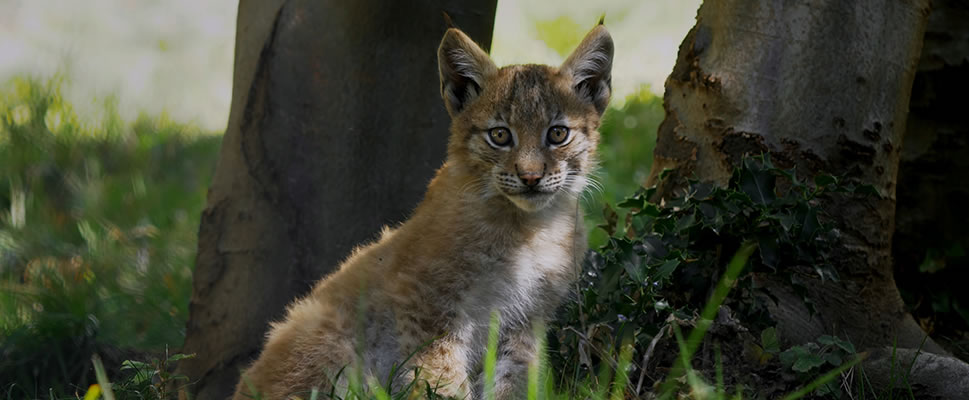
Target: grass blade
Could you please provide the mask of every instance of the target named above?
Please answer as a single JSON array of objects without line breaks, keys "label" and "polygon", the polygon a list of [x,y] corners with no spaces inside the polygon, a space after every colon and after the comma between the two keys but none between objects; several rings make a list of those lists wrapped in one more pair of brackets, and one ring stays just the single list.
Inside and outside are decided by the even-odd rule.
[{"label": "grass blade", "polygon": [[96,354],[92,356],[92,361],[94,365],[95,373],[100,389],[105,400],[115,400],[115,397],[111,387],[111,384],[108,379],[102,362],[99,356]]}]

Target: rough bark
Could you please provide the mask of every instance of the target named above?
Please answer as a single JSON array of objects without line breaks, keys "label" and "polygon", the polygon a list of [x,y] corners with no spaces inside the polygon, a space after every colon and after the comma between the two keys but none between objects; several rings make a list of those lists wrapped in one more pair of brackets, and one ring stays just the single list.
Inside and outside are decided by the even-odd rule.
[{"label": "rough bark", "polygon": [[177,367],[194,383],[188,389],[195,399],[227,398],[243,367],[256,356],[270,321],[280,317],[287,303],[308,291],[314,282],[333,269],[358,244],[375,237],[381,226],[404,220],[423,194],[426,184],[444,157],[449,119],[440,100],[435,51],[446,28],[441,12],[447,12],[465,32],[489,47],[496,4],[495,0],[394,2],[366,1],[344,2],[296,0],[241,0],[239,5],[232,106],[221,153],[201,223],[189,323],[183,352],[198,354]]},{"label": "rough bark", "polygon": [[[934,399],[964,399],[969,390],[969,364],[949,356],[921,352],[914,349],[902,349],[886,347],[872,351],[863,364],[863,374],[857,374],[855,379],[869,379],[865,384],[868,388],[864,396],[875,394],[882,394],[883,398],[911,398],[914,393],[915,398],[923,400]],[[885,391],[891,391],[894,396],[885,396]]]},{"label": "rough bark", "polygon": [[[772,309],[780,333],[790,344],[811,341],[828,332],[850,340],[862,348],[896,344],[905,348],[918,348],[925,334],[906,311],[892,276],[891,236],[894,231],[896,176],[912,84],[918,62],[928,11],[928,1],[861,0],[857,1],[819,0],[800,2],[765,2],[753,0],[704,1],[697,15],[697,23],[682,43],[676,66],[667,81],[665,97],[666,118],[660,127],[650,183],[656,183],[660,170],[676,168],[659,189],[659,197],[671,197],[686,178],[695,177],[724,185],[743,155],[770,152],[776,164],[797,167],[799,174],[832,173],[859,184],[871,184],[882,194],[881,198],[838,195],[821,198],[820,205],[841,235],[830,257],[841,276],[841,282],[821,281],[807,276],[810,298],[819,313],[812,315],[785,282],[768,282],[768,287],[782,300]],[[931,339],[922,348],[930,352],[943,352]]]},{"label": "rough bark", "polygon": [[[969,291],[954,289],[952,282],[969,282],[969,257],[952,251],[959,248],[969,253],[969,209],[965,205],[969,195],[969,115],[966,111],[965,100],[969,87],[969,3],[963,0],[934,0],[928,24],[917,74],[915,78],[898,177],[896,228],[892,249],[896,267],[895,272],[900,287],[911,295],[909,302],[927,329],[934,330],[941,325],[941,334],[955,334],[953,326],[965,328],[965,321],[953,312],[948,316],[937,316],[932,303],[946,303],[938,296],[947,295],[969,308]],[[930,274],[919,272],[922,261],[929,261],[931,270],[939,270]],[[953,349],[963,358],[969,355],[965,350]]]}]

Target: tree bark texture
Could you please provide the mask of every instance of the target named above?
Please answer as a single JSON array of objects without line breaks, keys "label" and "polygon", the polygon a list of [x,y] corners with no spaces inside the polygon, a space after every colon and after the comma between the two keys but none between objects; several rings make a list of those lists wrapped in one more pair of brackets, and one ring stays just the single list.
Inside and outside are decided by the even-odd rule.
[{"label": "tree bark texture", "polygon": [[458,26],[488,49],[493,28],[496,0],[391,2],[368,0],[349,2],[294,0],[242,0],[239,4],[232,106],[220,157],[201,222],[189,322],[183,352],[197,354],[196,358],[180,362],[178,369],[194,383],[188,389],[194,399],[215,399],[230,396],[240,370],[257,355],[270,321],[281,317],[287,303],[309,291],[313,283],[337,266],[356,244],[375,238],[382,225],[404,221],[423,194],[428,181],[444,159],[449,120],[440,98],[436,51],[446,26],[441,12],[447,12]]},{"label": "tree bark texture", "polygon": [[[808,296],[818,311],[812,315],[785,281],[767,282],[768,287],[781,301],[772,310],[781,335],[790,345],[813,340],[827,332],[850,340],[862,348],[877,347],[897,341],[898,347],[918,348],[925,334],[906,311],[893,279],[891,243],[895,220],[896,176],[913,78],[916,72],[928,13],[928,0],[818,0],[795,2],[767,2],[752,0],[705,1],[698,12],[697,23],[681,44],[677,62],[666,84],[665,101],[666,117],[659,129],[650,184],[657,183],[660,172],[668,168],[676,169],[661,184],[658,197],[673,197],[686,179],[695,177],[725,185],[744,154],[770,152],[776,165],[795,166],[802,176],[823,172],[843,176],[856,183],[873,185],[884,197],[835,195],[820,199],[820,205],[841,235],[830,257],[841,278],[840,282],[821,281],[806,273]],[[922,349],[933,352],[943,352],[931,339]]]},{"label": "tree bark texture", "polygon": [[[915,78],[898,178],[896,229],[892,249],[900,288],[911,294],[910,304],[916,308],[916,314],[928,317],[937,313],[933,304],[945,303],[945,299],[937,299],[941,295],[950,295],[964,307],[969,307],[969,291],[956,289],[955,282],[969,282],[969,222],[969,208],[965,205],[969,197],[969,115],[965,100],[969,92],[969,2],[962,0],[934,0],[932,6],[917,74]],[[929,269],[939,271],[929,274],[919,272],[923,261],[929,261]],[[922,320],[927,330],[933,330],[936,318]],[[952,310],[950,325],[965,322]],[[950,349],[963,358],[969,355],[966,350]]]}]

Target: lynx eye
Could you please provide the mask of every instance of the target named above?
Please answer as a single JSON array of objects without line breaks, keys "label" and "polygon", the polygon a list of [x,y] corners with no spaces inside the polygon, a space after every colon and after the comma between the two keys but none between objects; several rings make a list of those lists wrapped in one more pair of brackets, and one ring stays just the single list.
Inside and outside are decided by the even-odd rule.
[{"label": "lynx eye", "polygon": [[569,139],[570,135],[570,131],[567,127],[561,126],[553,126],[548,130],[547,137],[548,143],[555,145],[560,145],[564,143]]},{"label": "lynx eye", "polygon": [[507,146],[511,144],[512,140],[512,136],[510,132],[507,128],[497,127],[499,128],[494,128],[489,131],[488,136],[489,140],[493,146],[500,147]]}]

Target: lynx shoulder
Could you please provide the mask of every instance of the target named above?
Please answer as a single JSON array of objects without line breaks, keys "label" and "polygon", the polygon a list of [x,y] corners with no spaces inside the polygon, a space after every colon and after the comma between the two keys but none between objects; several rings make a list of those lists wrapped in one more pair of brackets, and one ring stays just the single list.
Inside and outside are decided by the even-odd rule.
[{"label": "lynx shoulder", "polygon": [[576,275],[586,242],[578,201],[596,164],[597,129],[611,93],[612,39],[602,24],[594,28],[562,66],[526,65],[496,67],[487,54],[460,30],[448,29],[438,50],[441,95],[452,120],[446,161],[429,184],[425,197],[407,221],[383,232],[378,241],[357,248],[334,273],[321,280],[309,295],[291,304],[284,320],[273,325],[259,358],[243,374],[234,398],[247,398],[256,392],[263,398],[307,397],[311,388],[345,387],[349,369],[386,383],[393,370],[409,371],[391,380],[397,388],[415,379],[425,380],[446,396],[481,398],[480,378],[491,312],[500,314],[500,335],[495,387],[497,398],[518,398],[524,388],[527,366],[538,358],[533,327],[541,326],[559,304]]}]

